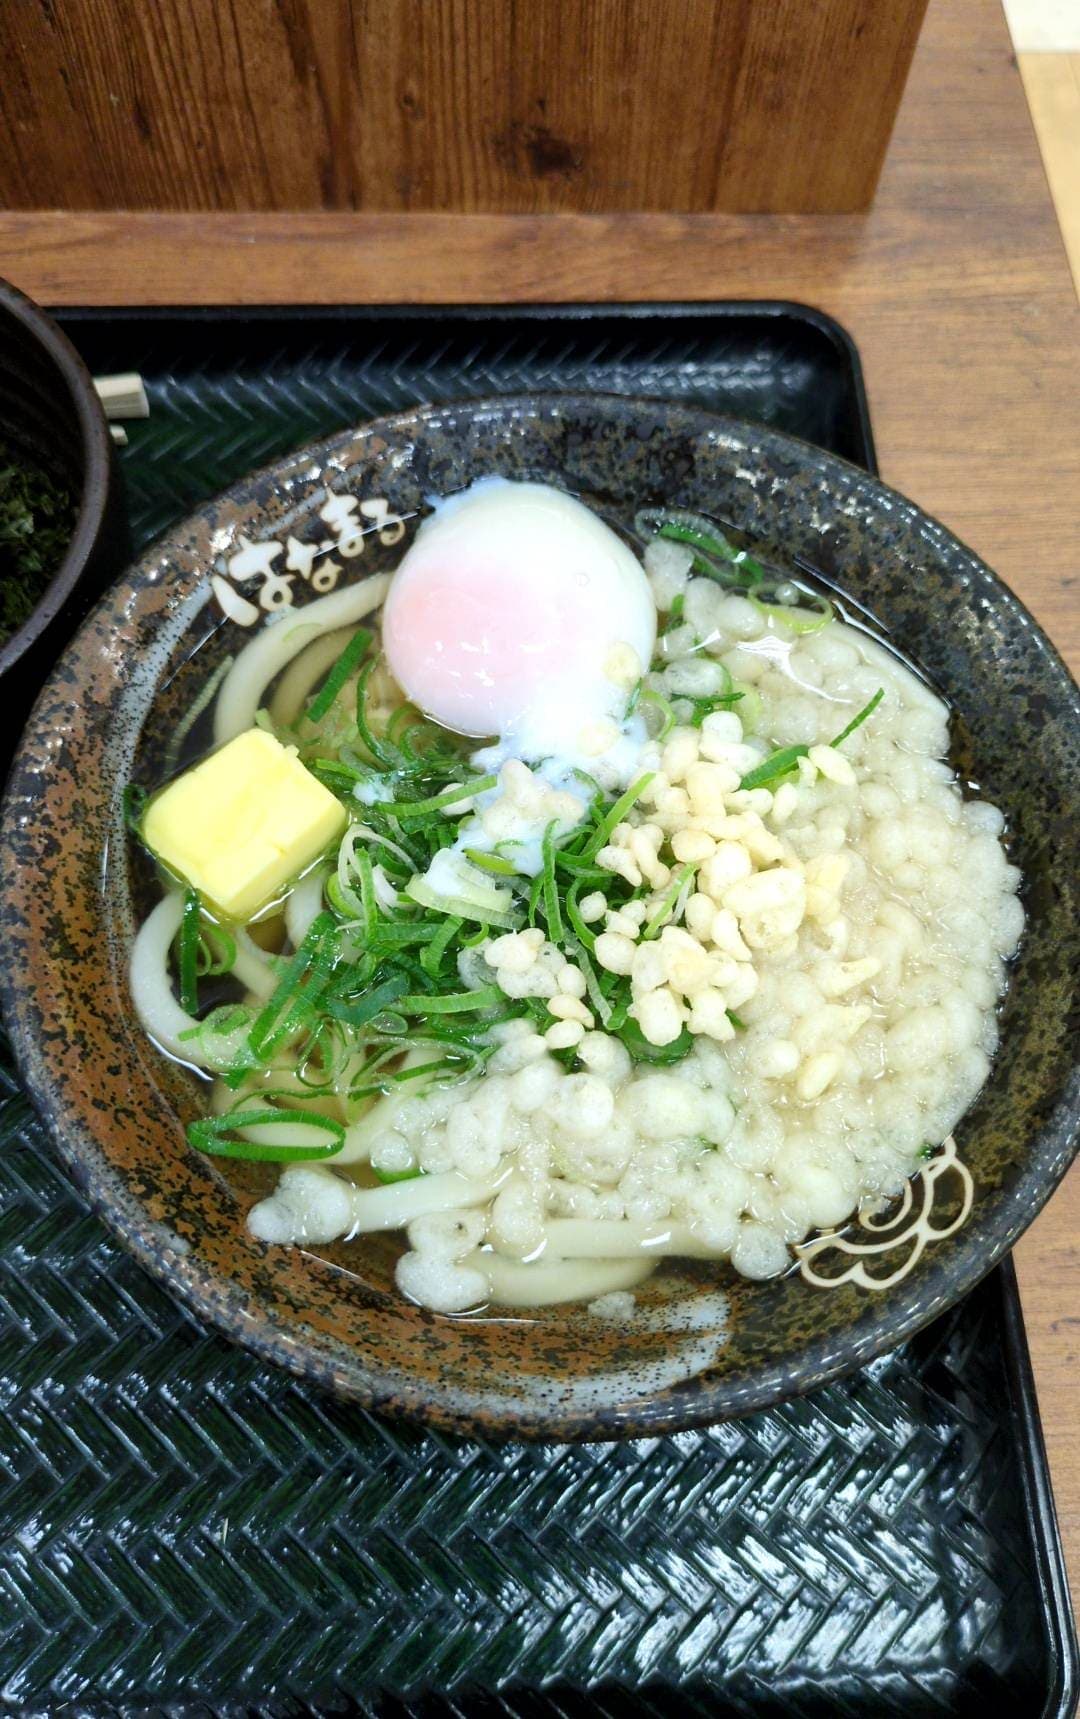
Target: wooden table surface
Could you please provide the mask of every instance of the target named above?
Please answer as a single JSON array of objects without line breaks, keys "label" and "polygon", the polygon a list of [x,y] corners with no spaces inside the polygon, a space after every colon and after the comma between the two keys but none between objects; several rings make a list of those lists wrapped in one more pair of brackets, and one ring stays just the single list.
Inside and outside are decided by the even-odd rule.
[{"label": "wooden table surface", "polygon": [[[994,0],[932,0],[874,209],[865,216],[584,216],[0,214],[0,272],[45,304],[92,304],[788,298],[816,304],[843,321],[858,342],[866,371],[881,465],[886,478],[944,521],[991,562],[1025,600],[1075,668],[1080,657],[1080,314],[1005,26]],[[1040,1403],[1074,1594],[1080,1594],[1080,1443],[1076,1387],[1080,1342],[1080,1168],[1075,1170],[1016,1250]]]}]

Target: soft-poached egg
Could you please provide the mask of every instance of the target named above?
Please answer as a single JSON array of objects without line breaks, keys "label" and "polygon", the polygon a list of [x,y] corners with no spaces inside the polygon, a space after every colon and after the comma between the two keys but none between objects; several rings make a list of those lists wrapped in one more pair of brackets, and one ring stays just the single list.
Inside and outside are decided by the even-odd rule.
[{"label": "soft-poached egg", "polygon": [[504,754],[529,761],[552,758],[583,763],[611,745],[635,681],[647,670],[655,641],[656,611],[644,570],[632,551],[605,523],[575,498],[545,484],[486,478],[440,504],[423,524],[392,580],[384,611],[384,645],[391,672],[411,700],[438,723],[465,735],[498,737]]}]

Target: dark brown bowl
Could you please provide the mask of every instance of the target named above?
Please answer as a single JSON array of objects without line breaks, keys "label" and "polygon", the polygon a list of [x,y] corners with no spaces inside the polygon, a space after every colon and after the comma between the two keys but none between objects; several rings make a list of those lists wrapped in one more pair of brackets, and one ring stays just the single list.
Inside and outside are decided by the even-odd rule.
[{"label": "dark brown bowl", "polygon": [[[0,830],[4,925],[3,996],[17,1057],[67,1164],[100,1213],[143,1264],[210,1323],[255,1351],[351,1399],[462,1431],[570,1438],[657,1432],[746,1413],[859,1366],[904,1340],[964,1294],[1005,1254],[1056,1186],[1076,1150],[1077,809],[1080,715],[1077,689],[1031,617],[975,556],[918,509],[859,470],[795,440],[682,406],[609,397],[536,397],[423,409],[341,434],[249,478],[169,533],[111,590],[66,653],[38,701],[16,760]],[[124,966],[143,889],[122,830],[121,788],[134,775],[160,769],[163,738],[207,671],[245,636],[237,622],[223,620],[210,584],[242,534],[255,541],[299,532],[323,503],[327,484],[410,514],[430,492],[445,493],[488,471],[554,480],[627,521],[642,502],[664,500],[725,515],[781,562],[801,552],[875,614],[954,702],[958,765],[1006,812],[1025,885],[1028,925],[1003,1013],[1001,1049],[986,1088],[956,1133],[976,1189],[970,1221],[950,1238],[927,1247],[892,1289],[812,1288],[798,1275],[752,1285],[722,1267],[672,1266],[647,1286],[653,1326],[619,1330],[575,1309],[479,1322],[442,1317],[408,1306],[392,1291],[387,1244],[326,1250],[325,1257],[261,1245],[243,1227],[251,1192],[186,1147],[180,1122],[196,1109],[188,1078],[154,1052],[132,1017]],[[345,578],[392,565],[402,551],[372,542]],[[727,1337],[718,1329],[717,1286],[731,1306]]]},{"label": "dark brown bowl", "polygon": [[[12,285],[0,280],[0,433],[33,455],[40,465],[64,479],[78,499],[76,523],[67,550],[26,622],[0,645],[0,687],[8,720],[4,732],[12,737],[58,652],[124,561],[124,540],[113,447],[106,417],[84,362],[54,321]],[[0,770],[11,747],[0,735]]]}]

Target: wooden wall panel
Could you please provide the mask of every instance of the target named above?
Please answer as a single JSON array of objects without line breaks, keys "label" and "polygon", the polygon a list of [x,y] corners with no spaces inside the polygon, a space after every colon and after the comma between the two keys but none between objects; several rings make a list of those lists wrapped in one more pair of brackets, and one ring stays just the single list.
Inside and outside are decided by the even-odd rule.
[{"label": "wooden wall panel", "polygon": [[0,205],[16,209],[444,210],[540,212],[634,209],[844,211],[866,206],[872,196],[926,0],[0,0]]}]

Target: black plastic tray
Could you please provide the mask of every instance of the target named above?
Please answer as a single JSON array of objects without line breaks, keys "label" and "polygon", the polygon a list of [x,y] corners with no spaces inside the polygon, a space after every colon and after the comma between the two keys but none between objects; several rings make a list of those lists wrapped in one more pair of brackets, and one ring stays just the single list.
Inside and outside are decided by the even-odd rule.
[{"label": "black plastic tray", "polygon": [[[0,1074],[0,1700],[19,1713],[361,1713],[398,1719],[517,1715],[853,1716],[943,1714],[1057,1719],[1075,1711],[1076,1646],[1013,1271],[1005,1265],[940,1322],[850,1380],[737,1424],[618,1446],[484,1446],[393,1424],[334,1403],[206,1332],[115,1246],[62,1175],[11,1074]],[[153,407],[123,453],[134,538],[140,543],[234,477],[309,437],[420,400],[534,388],[606,389],[683,398],[783,427],[872,466],[875,460],[856,352],[836,324],[799,306],[749,304],[586,309],[65,314],[63,322],[95,371],[140,369]]]}]

